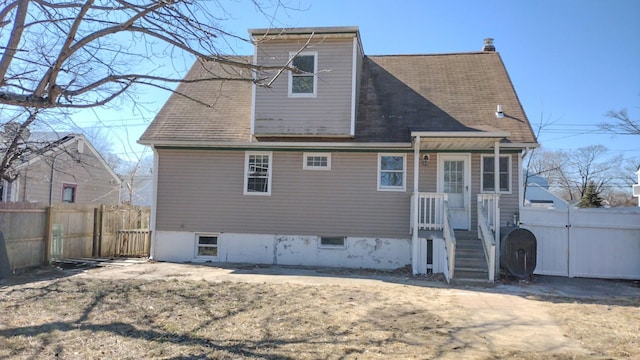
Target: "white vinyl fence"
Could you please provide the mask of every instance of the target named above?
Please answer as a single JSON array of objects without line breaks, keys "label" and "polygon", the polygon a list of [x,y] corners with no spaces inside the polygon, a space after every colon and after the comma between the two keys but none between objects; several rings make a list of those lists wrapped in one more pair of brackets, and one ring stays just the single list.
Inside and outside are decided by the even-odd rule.
[{"label": "white vinyl fence", "polygon": [[520,209],[521,227],[528,229],[537,237],[537,265],[534,274],[579,277],[621,279],[640,279],[640,208],[582,209],[573,208],[561,209],[525,208]]}]

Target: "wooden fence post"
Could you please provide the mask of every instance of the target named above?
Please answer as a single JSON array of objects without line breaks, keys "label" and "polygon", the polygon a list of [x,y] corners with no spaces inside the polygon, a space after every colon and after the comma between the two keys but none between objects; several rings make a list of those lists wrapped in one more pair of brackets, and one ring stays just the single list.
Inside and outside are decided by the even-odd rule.
[{"label": "wooden fence post", "polygon": [[104,219],[105,205],[101,205],[100,207],[99,216],[99,221],[98,226],[99,224],[98,241],[99,245],[98,246],[98,257],[102,257],[102,246],[104,238]]},{"label": "wooden fence post", "polygon": [[44,249],[45,253],[44,256],[45,264],[49,264],[51,259],[50,256],[51,256],[52,236],[53,214],[53,206],[48,206],[46,212],[46,225],[45,244]]},{"label": "wooden fence post", "polygon": [[98,256],[99,251],[98,232],[99,227],[98,226],[98,222],[99,210],[98,208],[94,208],[93,228],[92,245],[92,257],[97,258]]}]

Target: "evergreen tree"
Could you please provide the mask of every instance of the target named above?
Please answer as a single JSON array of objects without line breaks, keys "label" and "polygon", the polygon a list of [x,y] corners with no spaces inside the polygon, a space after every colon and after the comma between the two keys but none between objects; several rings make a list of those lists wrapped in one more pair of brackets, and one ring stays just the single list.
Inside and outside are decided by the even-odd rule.
[{"label": "evergreen tree", "polygon": [[594,208],[601,207],[602,200],[599,196],[599,194],[596,190],[595,182],[589,182],[589,183],[585,192],[578,205],[579,208]]}]

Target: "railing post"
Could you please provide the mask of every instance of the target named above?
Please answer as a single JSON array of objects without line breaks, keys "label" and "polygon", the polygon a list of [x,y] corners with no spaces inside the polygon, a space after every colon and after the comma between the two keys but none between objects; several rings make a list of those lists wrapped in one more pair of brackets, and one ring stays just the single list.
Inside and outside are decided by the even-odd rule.
[{"label": "railing post", "polygon": [[411,259],[412,263],[412,272],[415,276],[418,273],[419,261],[424,261],[426,263],[427,259],[419,259],[419,248],[418,244],[419,238],[419,195],[419,165],[420,149],[421,145],[420,140],[421,140],[420,136],[416,136],[414,142],[413,185],[413,199],[412,197],[414,212],[412,215],[413,222],[412,237],[412,255]]}]

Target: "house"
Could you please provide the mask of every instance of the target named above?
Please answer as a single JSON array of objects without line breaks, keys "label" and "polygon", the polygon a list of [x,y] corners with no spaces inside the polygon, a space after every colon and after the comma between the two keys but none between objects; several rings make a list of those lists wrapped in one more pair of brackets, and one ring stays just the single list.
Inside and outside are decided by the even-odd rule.
[{"label": "house", "polygon": [[566,209],[568,205],[567,201],[549,191],[548,181],[544,178],[539,176],[530,176],[528,179],[524,178],[526,188],[524,196],[525,198],[525,206],[561,209]]},{"label": "house", "polygon": [[[510,221],[522,202],[522,153],[538,144],[503,63],[490,38],[479,52],[443,54],[370,56],[364,54],[357,26],[322,28],[268,29],[249,30],[256,43],[254,57],[238,58],[258,64],[279,66],[291,62],[300,72],[285,72],[267,88],[229,79],[237,74],[247,76],[249,69],[231,70],[225,65],[195,63],[186,76],[190,80],[214,72],[227,79],[214,83],[182,83],[177,90],[213,107],[201,106],[184,96],[172,95],[138,142],[152,147],[155,155],[152,212],[153,241],[152,256],[155,260],[231,262],[393,269],[410,265],[414,273],[443,272],[449,279],[478,269],[464,267],[462,243],[471,240],[471,252],[484,263],[484,270],[477,270],[485,280],[492,280],[498,270],[500,227]],[[265,71],[254,76],[273,78],[277,71]]]},{"label": "house", "polygon": [[108,165],[97,151],[83,135],[75,134],[59,134],[47,132],[30,134],[25,148],[18,163],[14,165],[10,172],[10,179],[2,179],[1,202],[39,202],[52,204],[59,203],[102,204],[118,204],[121,180]]}]

